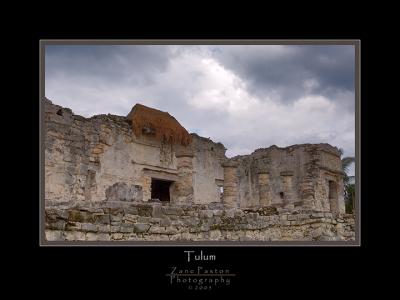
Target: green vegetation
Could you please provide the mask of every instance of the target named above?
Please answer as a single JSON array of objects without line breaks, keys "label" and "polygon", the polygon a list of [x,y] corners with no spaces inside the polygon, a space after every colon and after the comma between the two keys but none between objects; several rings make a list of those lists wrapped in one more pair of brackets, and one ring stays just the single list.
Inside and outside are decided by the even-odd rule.
[{"label": "green vegetation", "polygon": [[[347,174],[352,163],[355,163],[355,157],[344,157],[340,160],[342,161],[342,166],[343,170],[345,173],[343,181],[344,181],[344,191],[345,209],[346,213],[353,213],[355,196],[355,184],[350,182],[354,179],[354,176],[348,176]],[[343,149],[339,149],[342,157],[343,154]]]}]

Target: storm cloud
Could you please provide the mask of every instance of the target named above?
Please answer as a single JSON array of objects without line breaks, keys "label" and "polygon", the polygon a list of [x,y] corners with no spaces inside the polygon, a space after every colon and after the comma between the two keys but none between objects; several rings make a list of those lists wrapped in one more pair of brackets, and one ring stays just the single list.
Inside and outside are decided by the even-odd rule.
[{"label": "storm cloud", "polygon": [[97,114],[110,114],[126,115],[136,102],[171,113],[188,130],[221,142],[228,148],[227,155],[249,154],[256,149],[273,145],[284,146],[301,143],[328,143],[344,149],[346,155],[354,155],[355,142],[354,81],[354,46],[308,45],[258,45],[194,46],[132,45],[54,46],[45,46],[45,95],[55,103],[70,108],[76,113],[87,117]]}]

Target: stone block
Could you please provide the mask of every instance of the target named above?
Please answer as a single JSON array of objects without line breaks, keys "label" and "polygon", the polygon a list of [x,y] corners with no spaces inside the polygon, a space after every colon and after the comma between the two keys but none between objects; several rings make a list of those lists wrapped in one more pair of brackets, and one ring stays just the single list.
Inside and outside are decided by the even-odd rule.
[{"label": "stone block", "polygon": [[94,154],[101,154],[105,151],[102,149],[103,148],[97,147],[93,149],[92,152]]},{"label": "stone block", "polygon": [[108,214],[94,214],[95,225],[96,224],[110,224],[110,215]]},{"label": "stone block", "polygon": [[116,201],[104,201],[106,202],[102,203],[104,213],[105,212],[112,214],[124,213],[124,209],[126,209],[126,208],[123,204],[126,202]]},{"label": "stone block", "polygon": [[103,233],[109,233],[110,231],[110,225],[98,225],[98,232]]},{"label": "stone block", "polygon": [[320,240],[320,238],[323,234],[323,229],[320,227],[318,227],[314,229],[311,233],[312,238],[318,240]]},{"label": "stone block", "polygon": [[210,240],[218,240],[222,237],[221,232],[220,230],[211,230],[209,234]]},{"label": "stone block", "polygon": [[211,224],[216,225],[220,224],[222,221],[221,217],[217,216],[216,216],[212,218]]},{"label": "stone block", "polygon": [[181,234],[175,234],[173,235],[169,235],[169,240],[171,241],[175,241],[183,239],[181,238]]},{"label": "stone block", "polygon": [[65,225],[65,229],[63,230],[68,231],[75,231],[80,230],[81,226],[81,223],[72,222],[68,221]]},{"label": "stone block", "polygon": [[153,205],[152,212],[152,217],[157,218],[162,218],[164,215],[163,210],[161,205]]},{"label": "stone block", "polygon": [[107,201],[141,201],[143,200],[143,196],[142,187],[138,185],[132,185],[128,186],[125,182],[118,182],[107,188],[105,192]]},{"label": "stone block", "polygon": [[306,220],[310,218],[311,217],[307,214],[298,214],[297,218],[299,219],[297,220]]},{"label": "stone block", "polygon": [[122,223],[120,227],[120,232],[125,233],[132,233],[134,230],[134,224],[126,223]]},{"label": "stone block", "polygon": [[179,216],[184,214],[184,212],[182,208],[178,207],[174,207],[164,206],[166,207],[162,207],[162,210],[165,215],[179,215]]},{"label": "stone block", "polygon": [[126,206],[128,207],[124,207],[124,210],[125,214],[137,215],[138,213],[138,208],[134,206]]},{"label": "stone block", "polygon": [[89,241],[109,241],[111,238],[110,234],[104,233],[96,233],[88,232],[86,235],[86,240]]},{"label": "stone block", "polygon": [[[57,209],[54,209],[46,208],[45,211],[46,221],[54,221],[58,219],[58,215],[57,217],[59,211],[61,210]],[[67,216],[68,218],[68,215]]]},{"label": "stone block", "polygon": [[97,232],[98,230],[98,226],[90,223],[82,223],[81,226],[81,230],[85,232]]},{"label": "stone block", "polygon": [[258,214],[254,213],[250,213],[246,215],[246,223],[252,223],[257,222]]},{"label": "stone block", "polygon": [[111,235],[111,239],[114,240],[122,240],[124,236],[122,233],[114,233],[112,234]]},{"label": "stone block", "polygon": [[225,212],[225,216],[228,218],[234,218],[235,212],[235,210],[233,209],[228,209],[223,212]]},{"label": "stone block", "polygon": [[137,233],[144,233],[148,231],[150,227],[150,225],[149,224],[137,223],[135,224],[134,225],[134,232]]},{"label": "stone block", "polygon": [[139,206],[138,209],[138,215],[140,216],[151,217],[152,213],[152,206]]},{"label": "stone block", "polygon": [[159,225],[162,219],[160,218],[150,218],[147,223],[154,224],[155,224]]},{"label": "stone block", "polygon": [[215,216],[219,216],[219,217],[223,215],[224,211],[221,209],[217,209],[219,210],[213,210],[213,215]]},{"label": "stone block", "polygon": [[318,212],[320,213],[312,213],[311,218],[323,218],[324,217],[324,213],[322,212]]},{"label": "stone block", "polygon": [[139,217],[137,215],[125,214],[123,217],[123,221],[126,222],[134,223],[137,222]]},{"label": "stone block", "polygon": [[308,219],[304,220],[304,223],[307,224],[311,224],[319,222],[319,220],[315,219]]},{"label": "stone block", "polygon": [[208,224],[202,224],[200,227],[200,231],[205,232],[209,231],[210,229],[210,225]]},{"label": "stone block", "polygon": [[57,230],[63,230],[65,229],[66,221],[62,220],[50,221],[49,219],[47,224],[46,222],[46,229]]},{"label": "stone block", "polygon": [[155,226],[151,226],[148,231],[149,234],[164,234],[166,230],[166,228],[164,227]]},{"label": "stone block", "polygon": [[92,223],[95,221],[92,213],[78,210],[70,210],[69,213],[68,220],[72,222],[88,223]]},{"label": "stone block", "polygon": [[62,241],[66,238],[64,238],[63,231],[59,230],[45,230],[45,237],[47,241]]},{"label": "stone block", "polygon": [[199,217],[202,218],[212,218],[213,216],[213,211],[211,210],[203,210],[199,212]]},{"label": "stone block", "polygon": [[67,231],[63,234],[65,234],[65,240],[70,241],[84,241],[85,239],[85,234],[84,232],[76,231]]},{"label": "stone block", "polygon": [[165,217],[166,218],[162,218],[160,222],[160,226],[169,226],[171,225],[171,221],[170,219]]},{"label": "stone block", "polygon": [[153,219],[150,217],[146,217],[140,216],[137,218],[137,222],[140,223],[151,223],[149,222]]},{"label": "stone block", "polygon": [[121,226],[117,226],[111,225],[110,227],[110,231],[111,233],[115,233],[120,231]]},{"label": "stone block", "polygon": [[123,215],[122,214],[118,214],[116,215],[110,214],[110,221],[113,222],[121,222],[123,218]]},{"label": "stone block", "polygon": [[184,217],[182,220],[185,225],[189,227],[193,227],[198,225],[200,222],[200,220],[196,217]]},{"label": "stone block", "polygon": [[165,227],[165,234],[170,235],[177,234],[178,232],[177,228],[172,226],[167,226],[169,227]]}]

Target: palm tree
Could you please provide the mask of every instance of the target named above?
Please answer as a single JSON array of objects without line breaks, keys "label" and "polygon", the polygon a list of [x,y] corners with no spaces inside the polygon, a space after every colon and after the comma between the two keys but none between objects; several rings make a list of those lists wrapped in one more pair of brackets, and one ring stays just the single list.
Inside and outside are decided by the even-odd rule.
[{"label": "palm tree", "polygon": [[[354,204],[355,191],[355,187],[354,183],[349,182],[355,177],[353,176],[348,176],[347,174],[352,163],[355,163],[355,157],[343,157],[341,160],[342,164],[342,168],[345,174],[344,175],[344,187],[346,210],[347,213],[351,213],[353,212]],[[341,157],[343,154],[343,149],[339,149],[340,155]]]}]

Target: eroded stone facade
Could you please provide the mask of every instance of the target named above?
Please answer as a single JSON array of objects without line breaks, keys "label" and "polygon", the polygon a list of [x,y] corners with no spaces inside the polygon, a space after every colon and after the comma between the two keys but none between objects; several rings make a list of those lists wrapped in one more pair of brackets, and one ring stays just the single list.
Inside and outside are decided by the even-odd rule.
[{"label": "eroded stone facade", "polygon": [[345,213],[345,208],[343,194],[343,173],[340,156],[338,149],[327,144],[304,144],[281,148],[274,146],[264,149],[259,149],[250,155],[240,156],[231,159],[238,163],[237,177],[239,178],[238,189],[238,205],[243,208],[270,205],[283,209],[293,210],[296,206],[308,209],[313,209],[328,212],[334,212]]},{"label": "eroded stone facade", "polygon": [[307,144],[281,148],[275,146],[256,150],[253,154],[227,159],[223,145],[191,133],[191,143],[185,146],[156,139],[151,135],[142,134],[139,138],[133,133],[131,120],[126,117],[111,115],[100,115],[89,118],[74,115],[70,109],[58,106],[45,99],[44,103],[46,236],[47,240],[257,240],[345,240],[354,239],[354,217],[344,214],[343,183],[343,173],[338,149],[327,144]]}]

